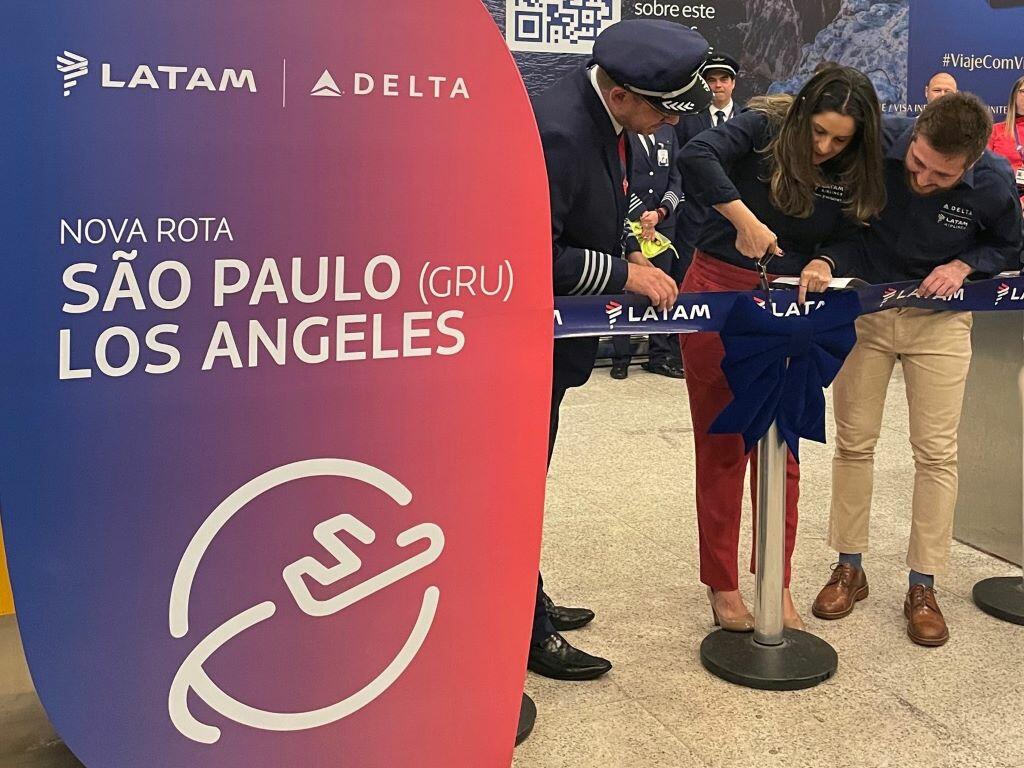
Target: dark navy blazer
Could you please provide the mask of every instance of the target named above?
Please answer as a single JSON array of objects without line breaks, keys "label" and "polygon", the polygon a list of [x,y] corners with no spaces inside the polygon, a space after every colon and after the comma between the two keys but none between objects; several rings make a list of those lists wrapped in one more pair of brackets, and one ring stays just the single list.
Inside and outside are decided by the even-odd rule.
[{"label": "dark navy blazer", "polygon": [[[675,217],[675,236],[674,240],[679,248],[686,247],[692,248],[695,244],[702,224],[706,217],[707,209],[699,203],[693,193],[687,189],[688,180],[681,174],[683,188],[682,203]],[[675,127],[676,136],[680,150],[698,134],[713,127],[713,122],[710,110],[681,118]],[[742,110],[734,104],[732,116],[734,117]]]},{"label": "dark navy blazer", "polygon": [[[537,96],[533,102],[547,167],[551,206],[553,253],[553,286],[555,295],[617,294],[623,292],[629,267],[623,258],[624,224],[627,207],[617,135],[584,65],[571,73]],[[580,386],[588,379],[596,356],[597,337],[555,341],[555,385]]]},{"label": "dark navy blazer", "polygon": [[629,133],[632,150],[628,218],[636,222],[644,212],[664,207],[669,214],[655,229],[674,241],[675,220],[673,213],[680,204],[682,192],[681,177],[677,163],[678,145],[674,127],[665,124],[653,136],[653,147],[650,137]]}]

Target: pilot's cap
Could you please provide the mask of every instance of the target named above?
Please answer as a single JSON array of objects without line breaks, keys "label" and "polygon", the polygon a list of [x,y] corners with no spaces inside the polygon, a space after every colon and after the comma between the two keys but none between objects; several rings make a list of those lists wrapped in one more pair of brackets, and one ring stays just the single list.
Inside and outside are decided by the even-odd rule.
[{"label": "pilot's cap", "polygon": [[734,78],[739,74],[739,64],[733,57],[725,53],[715,51],[709,56],[703,69],[703,73],[708,73],[712,71],[720,71],[730,75]]},{"label": "pilot's cap", "polygon": [[677,23],[659,20],[634,19],[619,22],[607,28],[598,36],[593,48],[593,59],[617,84],[643,98],[661,112],[680,116],[698,113],[708,108],[713,96],[700,73],[711,50],[706,40],[698,33]]}]

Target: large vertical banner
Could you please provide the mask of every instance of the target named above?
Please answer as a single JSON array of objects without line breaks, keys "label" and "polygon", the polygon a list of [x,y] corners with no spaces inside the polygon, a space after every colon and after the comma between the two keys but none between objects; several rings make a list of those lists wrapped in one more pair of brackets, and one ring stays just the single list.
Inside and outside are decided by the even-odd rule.
[{"label": "large vertical banner", "polygon": [[976,93],[991,107],[996,120],[1005,119],[1010,87],[1024,72],[1024,46],[1021,39],[1024,26],[1024,0],[911,0],[911,15],[908,86],[912,101],[919,109],[923,107],[925,86],[932,75],[940,71],[948,72],[956,78],[960,89]]},{"label": "large vertical banner", "polygon": [[337,766],[434,768],[509,765],[524,674],[540,540],[551,360],[550,230],[543,158],[526,93],[498,29],[477,0],[390,3],[189,1],[169,3],[104,2],[5,5],[4,145],[0,199],[3,321],[0,325],[0,503],[21,632],[37,691],[60,734],[87,766],[100,768]]}]

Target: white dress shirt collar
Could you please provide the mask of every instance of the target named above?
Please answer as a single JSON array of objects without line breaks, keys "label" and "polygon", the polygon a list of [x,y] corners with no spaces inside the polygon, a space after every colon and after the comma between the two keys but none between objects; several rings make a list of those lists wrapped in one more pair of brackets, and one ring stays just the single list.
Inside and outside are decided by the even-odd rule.
[{"label": "white dress shirt collar", "polygon": [[592,85],[600,100],[602,105],[605,109],[616,135],[622,134],[623,126],[614,118],[605,100],[597,81],[597,66],[592,66],[589,71],[589,77]]},{"label": "white dress shirt collar", "polygon": [[[728,121],[732,116],[734,108],[734,103],[732,99],[723,107],[717,107],[713,105],[710,109],[710,113],[713,119],[716,112],[725,112],[725,120]],[[714,124],[714,119],[712,121]]]}]

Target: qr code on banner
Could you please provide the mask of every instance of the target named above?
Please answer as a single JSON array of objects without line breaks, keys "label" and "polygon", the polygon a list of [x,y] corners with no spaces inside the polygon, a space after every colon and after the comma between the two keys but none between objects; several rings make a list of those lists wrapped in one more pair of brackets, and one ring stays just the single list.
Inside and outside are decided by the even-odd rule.
[{"label": "qr code on banner", "polygon": [[512,51],[524,51],[589,54],[596,38],[601,31],[621,19],[621,0],[506,0],[506,42]]}]

